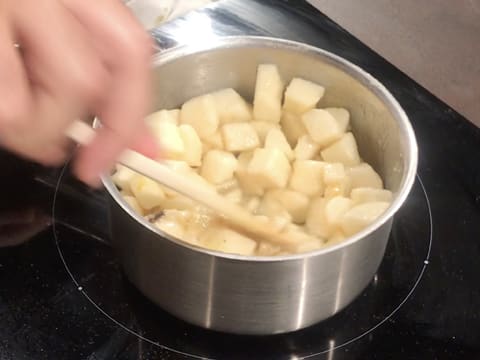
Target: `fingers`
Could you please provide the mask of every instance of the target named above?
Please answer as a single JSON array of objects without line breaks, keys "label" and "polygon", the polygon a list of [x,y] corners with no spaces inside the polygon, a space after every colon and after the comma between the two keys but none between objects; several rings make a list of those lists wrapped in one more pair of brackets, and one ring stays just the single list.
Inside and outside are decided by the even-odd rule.
[{"label": "fingers", "polygon": [[0,22],[0,100],[0,145],[9,149],[16,154],[50,165],[63,161],[64,154],[58,146],[52,146],[52,142],[46,143],[38,137],[39,133],[34,130],[31,124],[39,119],[31,114],[35,113],[37,99],[34,99],[27,72],[26,73],[20,51],[12,45],[18,40],[11,31],[11,25],[7,22]]},{"label": "fingers", "polygon": [[96,39],[97,51],[101,52],[102,56],[110,71],[111,81],[110,91],[96,110],[104,126],[90,146],[81,150],[76,167],[77,173],[82,180],[90,182],[103,170],[112,165],[121,150],[126,147],[133,146],[141,135],[144,139],[143,144],[140,148],[147,154],[156,152],[155,143],[148,138],[143,124],[143,120],[149,108],[151,53],[152,46],[149,37],[125,6],[118,1],[108,0],[97,2],[93,8],[88,2],[76,0],[65,0],[66,5],[83,25],[92,33],[92,38]]},{"label": "fingers", "polygon": [[6,22],[0,22],[0,100],[0,134],[5,127],[23,121],[30,108],[30,91],[27,76],[23,68],[22,61],[18,51],[13,45],[15,42],[14,34],[10,31],[10,25]]},{"label": "fingers", "polygon": [[[125,142],[115,131],[108,127],[103,127],[97,131],[97,135],[94,141],[87,147],[83,148],[79,151],[75,165],[75,171],[83,181],[95,187],[100,184],[99,177],[99,171],[106,169],[110,166],[115,158],[115,154],[119,154],[125,147]],[[157,145],[151,136],[143,123],[139,123],[138,129],[140,133],[134,138],[134,142],[127,146],[131,149],[142,153],[150,157],[155,158],[158,156]],[[110,151],[105,151],[106,148]]]},{"label": "fingers", "polygon": [[[66,139],[63,132],[71,122],[89,112],[99,115],[104,126],[90,146],[83,149],[79,157],[77,167],[80,178],[88,182],[93,182],[100,172],[110,166],[123,148],[132,147],[152,156],[157,155],[154,141],[148,137],[143,121],[149,106],[150,57],[152,46],[149,38],[130,12],[117,0],[104,0],[96,2],[95,6],[82,0],[50,0],[36,1],[20,0],[0,3],[0,59],[2,63],[0,74],[0,143],[17,153],[48,165],[58,164],[65,156]],[[11,46],[17,40],[23,49],[21,54]],[[9,10],[6,16],[5,8]]]},{"label": "fingers", "polygon": [[[31,105],[30,100],[30,91],[27,76],[24,71],[21,58],[18,51],[13,45],[15,41],[14,35],[11,31],[9,23],[0,20],[0,100],[0,145],[11,147],[9,133],[11,128],[24,121]],[[10,149],[14,151],[17,149]]]},{"label": "fingers", "polygon": [[[84,107],[96,101],[105,90],[104,87],[107,75],[96,51],[87,36],[87,32],[71,13],[61,5],[60,1],[42,1],[37,4],[45,17],[42,22],[38,21],[38,14],[31,11],[17,12],[18,26],[17,34],[22,46],[25,65],[28,70],[30,81],[59,100],[61,106],[79,111],[85,111]],[[64,119],[68,123],[72,119]]]},{"label": "fingers", "polygon": [[[18,91],[19,96],[12,92],[14,98],[4,103],[8,105],[27,102],[27,106],[18,106],[23,110],[20,115],[3,116],[4,122],[13,119],[0,135],[1,143],[17,153],[47,165],[59,164],[65,159],[67,142],[64,132],[69,123],[74,119],[81,116],[92,108],[99,102],[107,84],[108,74],[94,48],[87,37],[87,33],[83,27],[57,0],[36,2],[34,11],[25,7],[33,5],[27,1],[20,2],[14,10],[12,27],[15,31],[15,39],[21,44],[22,57],[16,52],[16,62],[12,68],[20,68],[12,82],[22,84],[27,95],[23,95],[22,91]],[[0,41],[0,44],[12,44],[12,41]],[[42,22],[37,20],[42,17]]]}]

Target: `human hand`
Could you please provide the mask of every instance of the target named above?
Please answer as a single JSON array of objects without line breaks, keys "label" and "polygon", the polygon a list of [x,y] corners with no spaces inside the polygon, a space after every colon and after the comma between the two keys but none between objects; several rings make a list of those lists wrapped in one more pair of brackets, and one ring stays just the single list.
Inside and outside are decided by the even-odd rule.
[{"label": "human hand", "polygon": [[[80,179],[92,185],[98,184],[98,175],[114,163],[115,159],[123,148],[130,147],[153,157],[156,151],[155,143],[150,138],[142,120],[149,108],[151,43],[147,34],[124,5],[118,0],[85,1],[81,0],[2,0],[0,7],[0,145],[20,155],[47,165],[58,165],[66,159],[68,141],[64,134],[71,122],[88,114],[95,114],[101,118],[103,127],[89,146],[80,149],[75,162],[75,171]],[[20,49],[15,49],[14,44],[19,44]]]}]

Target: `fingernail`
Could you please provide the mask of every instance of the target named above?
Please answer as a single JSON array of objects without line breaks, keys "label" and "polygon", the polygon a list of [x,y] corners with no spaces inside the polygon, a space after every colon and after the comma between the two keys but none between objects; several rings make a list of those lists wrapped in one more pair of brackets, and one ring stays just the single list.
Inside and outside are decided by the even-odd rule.
[{"label": "fingernail", "polygon": [[79,171],[75,169],[74,173],[80,181],[93,188],[97,189],[101,187],[101,181],[100,176],[97,172],[83,171]]},{"label": "fingernail", "polygon": [[148,157],[153,158],[157,158],[160,152],[161,152],[159,143],[150,135],[148,134],[137,138],[139,139],[134,142],[134,146],[132,146],[132,150],[134,150],[139,152]]},{"label": "fingernail", "polygon": [[99,189],[103,186],[102,185],[101,179],[99,174],[98,176],[91,178],[87,183],[89,186],[95,189]]}]

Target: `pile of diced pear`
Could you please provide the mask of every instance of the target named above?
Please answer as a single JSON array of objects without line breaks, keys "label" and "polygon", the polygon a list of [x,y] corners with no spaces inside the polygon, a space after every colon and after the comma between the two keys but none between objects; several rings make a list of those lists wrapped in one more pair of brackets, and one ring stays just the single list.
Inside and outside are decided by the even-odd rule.
[{"label": "pile of diced pear", "polygon": [[[259,64],[252,106],[233,89],[228,88],[195,97],[185,102],[180,109],[158,111],[148,116],[145,121],[161,148],[158,160],[185,176],[189,176],[223,195],[229,201],[242,205],[254,215],[271,222],[298,242],[294,252],[307,252],[338,243],[368,226],[388,208],[392,200],[392,193],[384,188],[382,179],[372,167],[361,159],[350,125],[350,112],[345,108],[318,108],[325,91],[324,87],[306,79],[293,78],[286,87],[278,68],[273,64]],[[289,253],[280,246],[252,239],[214,220],[216,215],[191,200],[153,181],[118,164],[112,177],[128,205],[164,232],[182,241],[212,250],[243,255],[284,255]]]}]

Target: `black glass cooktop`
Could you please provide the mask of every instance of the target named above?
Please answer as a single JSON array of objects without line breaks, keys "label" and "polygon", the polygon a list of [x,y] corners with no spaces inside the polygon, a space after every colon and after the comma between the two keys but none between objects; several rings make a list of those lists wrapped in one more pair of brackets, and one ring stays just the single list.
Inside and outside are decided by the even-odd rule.
[{"label": "black glass cooktop", "polygon": [[331,51],[361,66],[385,84],[406,110],[413,124],[419,144],[420,155],[418,176],[410,197],[396,217],[384,261],[368,288],[347,308],[332,318],[304,330],[289,334],[259,337],[230,335],[204,330],[187,324],[165,313],[147,300],[126,280],[109,242],[105,197],[101,191],[92,191],[73,179],[68,168],[48,169],[22,161],[5,153],[0,153],[0,360],[75,359],[103,360],[162,359],[362,359],[480,359],[480,239],[480,130],[343,30],[304,1],[226,1],[168,25],[156,32],[161,46],[174,45],[174,38],[167,35],[177,27],[189,23],[189,17],[208,16],[216,21],[222,32],[271,35],[302,41]]}]

